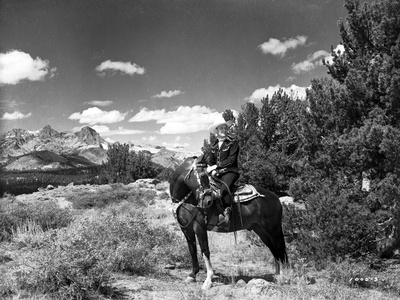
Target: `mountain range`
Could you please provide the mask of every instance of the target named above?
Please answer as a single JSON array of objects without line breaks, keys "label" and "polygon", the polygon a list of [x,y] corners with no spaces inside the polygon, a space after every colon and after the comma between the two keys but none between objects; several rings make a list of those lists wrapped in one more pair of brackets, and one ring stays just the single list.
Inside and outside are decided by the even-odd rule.
[{"label": "mountain range", "polygon": [[[58,132],[49,125],[37,131],[30,131],[23,129],[14,129],[5,133],[0,136],[0,166],[6,171],[16,170],[20,171],[25,170],[48,170],[63,169],[94,166],[101,164],[107,160],[107,151],[110,144],[102,138],[95,130],[88,126],[84,127],[78,132]],[[152,155],[152,160],[156,163],[166,167],[174,168],[182,162],[185,157],[196,155],[193,153],[170,150],[164,147],[144,146],[130,144],[131,151],[145,151]]]}]

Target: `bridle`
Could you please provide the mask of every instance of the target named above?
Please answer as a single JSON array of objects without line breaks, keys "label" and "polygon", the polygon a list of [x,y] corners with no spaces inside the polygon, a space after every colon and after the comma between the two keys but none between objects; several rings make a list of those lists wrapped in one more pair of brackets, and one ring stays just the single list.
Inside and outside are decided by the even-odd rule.
[{"label": "bridle", "polygon": [[[196,208],[205,209],[209,208],[212,204],[212,199],[214,191],[210,186],[204,187],[205,184],[204,181],[205,178],[198,173],[198,168],[206,168],[207,164],[202,160],[198,161],[198,158],[195,158],[190,168],[185,176],[183,181],[186,185],[192,174],[196,177],[196,180],[198,184],[198,189],[197,187],[195,195],[197,202]],[[176,203],[181,204],[186,202],[190,197],[193,193],[191,189],[186,196],[180,200],[175,198],[171,196],[172,200]],[[203,201],[206,196],[210,196],[210,200],[204,205],[204,201]],[[207,181],[209,180],[207,175]],[[209,182],[206,184],[209,185]]]}]

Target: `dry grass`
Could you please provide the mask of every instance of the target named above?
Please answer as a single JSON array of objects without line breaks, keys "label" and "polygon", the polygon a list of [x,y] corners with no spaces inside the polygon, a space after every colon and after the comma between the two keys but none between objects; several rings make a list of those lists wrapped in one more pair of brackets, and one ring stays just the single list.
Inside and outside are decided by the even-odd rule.
[{"label": "dry grass", "polygon": [[[130,213],[134,216],[137,209],[141,211],[148,228],[153,234],[147,241],[153,243],[157,236],[158,227],[176,235],[166,244],[160,244],[151,255],[144,268],[151,270],[142,281],[133,280],[131,275],[127,275],[127,284],[136,282],[135,293],[139,292],[152,298],[203,300],[212,299],[310,299],[398,299],[400,294],[400,285],[398,281],[400,265],[389,265],[381,270],[372,270],[367,263],[346,260],[328,264],[325,269],[321,270],[297,257],[295,249],[288,245],[290,262],[289,268],[285,269],[277,282],[272,284],[270,289],[259,295],[252,293],[248,286],[239,288],[234,285],[240,280],[248,281],[258,278],[274,281],[272,274],[274,270],[272,255],[266,247],[255,245],[254,240],[249,238],[249,233],[245,231],[238,232],[236,236],[232,233],[224,234],[209,232],[209,239],[212,264],[219,277],[210,291],[202,292],[200,288],[205,276],[204,269],[198,275],[198,283],[186,284],[182,281],[190,271],[189,256],[185,239],[172,215],[170,202],[166,197],[168,186],[165,182],[157,185],[154,191],[147,193],[144,186],[134,192],[132,186],[115,186],[107,191],[107,196],[112,195],[111,199],[116,201],[91,200],[90,195],[97,197],[98,193],[88,190],[87,194],[81,195],[86,203],[100,204],[101,208],[82,209],[74,211],[74,221],[67,227],[43,230],[38,221],[27,218],[13,227],[10,234],[11,242],[0,243],[0,299],[22,299],[49,300],[49,296],[40,293],[40,288],[36,291],[27,289],[18,284],[18,277],[23,275],[27,283],[32,284],[28,266],[38,259],[37,255],[55,243],[61,243],[70,251],[74,251],[72,240],[78,241],[76,233],[95,246],[90,254],[94,256],[97,252],[108,253],[101,245],[99,236],[103,234],[105,244],[108,240],[105,226],[103,231],[96,231],[108,217],[114,215],[121,223],[109,223],[121,232],[125,218],[128,223]],[[367,288],[351,284],[350,280],[356,276],[379,278],[378,282],[374,283]],[[165,263],[173,264],[179,261],[182,269],[167,271],[163,268]],[[139,244],[142,253],[146,251],[146,236]],[[122,254],[133,253],[130,248],[126,248],[126,252],[120,252],[123,264],[128,264]],[[84,246],[78,254],[84,259],[86,251]],[[65,253],[58,249],[62,255],[73,261],[72,256]],[[204,265],[198,248],[199,259],[203,269]],[[74,201],[78,201],[79,197],[75,194]],[[114,238],[115,243],[121,241]],[[103,296],[96,294],[99,299]],[[125,199],[116,199],[120,196]]]}]

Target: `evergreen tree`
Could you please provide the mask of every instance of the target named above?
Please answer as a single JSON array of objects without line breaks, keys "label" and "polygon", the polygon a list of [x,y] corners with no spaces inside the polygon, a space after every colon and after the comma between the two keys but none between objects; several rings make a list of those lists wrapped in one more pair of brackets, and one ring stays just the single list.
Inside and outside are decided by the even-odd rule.
[{"label": "evergreen tree", "polygon": [[107,162],[103,164],[103,169],[101,175],[102,181],[105,183],[114,183],[118,182],[126,184],[134,181],[140,178],[152,178],[156,176],[156,171],[151,159],[151,155],[143,151],[136,152],[134,151],[130,151],[128,144],[123,144],[115,143],[107,150]]},{"label": "evergreen tree", "polygon": [[[400,222],[398,202],[400,198],[399,183],[399,152],[396,148],[400,137],[400,69],[400,21],[399,17],[400,0],[386,0],[360,5],[359,0],[346,0],[345,5],[348,11],[347,19],[338,22],[344,48],[344,53],[331,52],[334,58],[332,64],[326,66],[333,79],[314,79],[308,94],[309,112],[304,115],[301,131],[302,146],[305,157],[297,164],[303,168],[303,173],[291,181],[291,193],[308,201],[314,220],[318,219],[324,212],[322,205],[330,207],[336,220],[322,230],[321,236],[327,236],[327,230],[341,232],[341,227],[348,226],[348,218],[347,214],[351,212],[358,222],[352,225],[352,231],[359,233],[360,244],[352,242],[352,247],[346,246],[349,240],[342,230],[343,236],[335,250],[335,254],[346,254],[360,255],[355,249],[372,249],[376,239],[383,240],[377,247],[388,256],[396,243],[400,243]],[[336,198],[325,197],[325,203],[316,205],[319,200],[314,196],[320,190],[336,189],[340,192]],[[344,207],[339,214],[335,214],[335,207]],[[364,187],[365,181],[369,180],[369,190]],[[384,231],[376,224],[384,224]],[[375,224],[373,228],[369,227],[370,222]],[[370,228],[366,232],[363,228]],[[362,216],[355,215],[359,212]]]}]

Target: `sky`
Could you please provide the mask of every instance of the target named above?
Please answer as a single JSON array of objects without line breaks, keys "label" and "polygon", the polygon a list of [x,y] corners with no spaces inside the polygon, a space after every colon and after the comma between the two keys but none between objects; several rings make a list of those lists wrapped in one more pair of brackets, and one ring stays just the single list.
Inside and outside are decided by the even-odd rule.
[{"label": "sky", "polygon": [[281,89],[303,99],[312,78],[328,77],[327,70],[321,60],[331,61],[331,49],[340,49],[340,37],[337,21],[347,15],[342,0],[104,0],[0,0],[0,117],[1,133],[17,128],[34,131],[49,125],[57,131],[77,131],[89,125],[108,141],[142,145],[149,144],[197,152],[209,136],[208,128],[226,108],[238,113],[248,101],[260,106],[261,99]]}]

